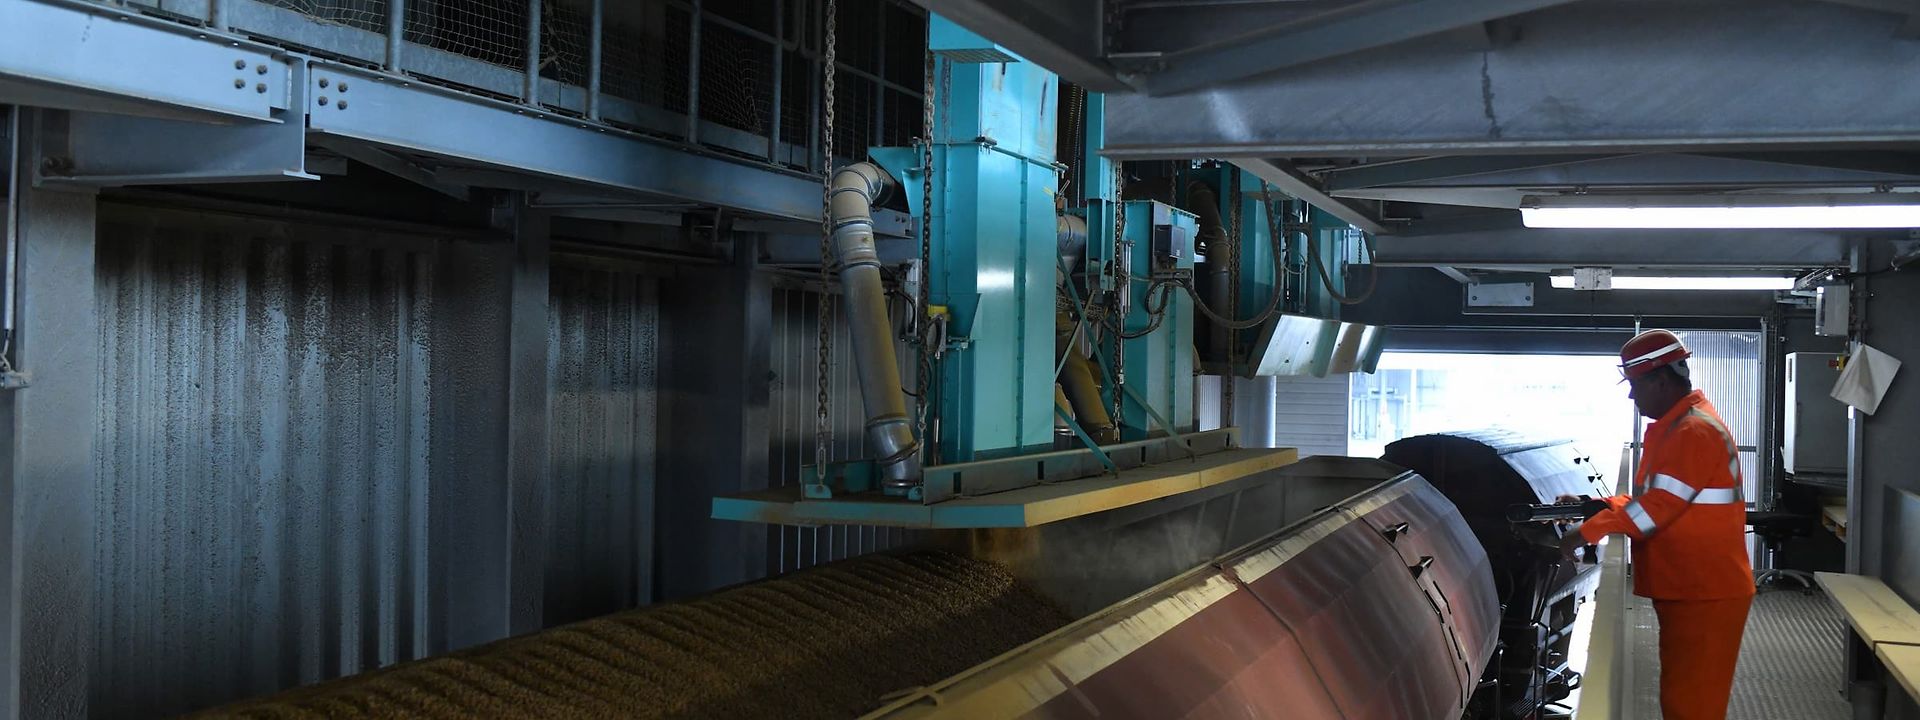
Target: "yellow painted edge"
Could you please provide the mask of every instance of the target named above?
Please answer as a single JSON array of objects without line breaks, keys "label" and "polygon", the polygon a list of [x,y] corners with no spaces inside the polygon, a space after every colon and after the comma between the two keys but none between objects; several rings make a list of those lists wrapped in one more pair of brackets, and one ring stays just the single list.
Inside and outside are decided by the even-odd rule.
[{"label": "yellow painted edge", "polygon": [[1817,572],[1816,580],[1840,608],[1855,631],[1869,643],[1885,643],[1920,644],[1920,614],[1879,579],[1853,574]]},{"label": "yellow painted edge", "polygon": [[[1281,448],[1234,461],[1185,473],[1119,484],[1072,495],[1035,501],[1025,505],[1026,526],[1031,527],[1159,499],[1227,482],[1294,463],[1298,457],[1298,450],[1291,448]],[[1138,469],[1143,470],[1161,469],[1182,461],[1175,460]],[[1202,456],[1199,461],[1204,463],[1208,456]]]},{"label": "yellow painted edge", "polygon": [[1238,589],[1236,584],[1214,571],[1195,584],[1160,598],[1141,608],[1136,602],[1122,602],[1120,610],[1095,614],[974,668],[917,696],[871,713],[866,718],[898,718],[961,719],[1018,717],[1037,709],[1068,690],[1068,683],[1080,683],[1168,632]]},{"label": "yellow painted edge", "polygon": [[1294,463],[1298,461],[1298,450],[1294,448],[1279,448],[1272,452],[1257,455],[1226,465],[1203,469],[1198,472],[1200,476],[1198,486],[1204,488],[1238,479],[1255,473],[1262,472]]},{"label": "yellow painted edge", "polygon": [[1892,675],[1896,677],[1901,685],[1912,698],[1920,701],[1920,659],[1920,646],[1888,643],[1875,644],[1875,654]]}]

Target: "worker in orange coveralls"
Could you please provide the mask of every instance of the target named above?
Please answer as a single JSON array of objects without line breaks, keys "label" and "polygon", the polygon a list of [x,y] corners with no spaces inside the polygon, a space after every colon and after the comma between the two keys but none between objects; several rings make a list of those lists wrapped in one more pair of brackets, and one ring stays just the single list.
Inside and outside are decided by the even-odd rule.
[{"label": "worker in orange coveralls", "polygon": [[1638,411],[1654,421],[1643,434],[1644,456],[1633,482],[1634,495],[1608,498],[1609,508],[1596,514],[1562,538],[1561,548],[1568,556],[1612,533],[1630,537],[1635,594],[1652,599],[1659,623],[1660,703],[1666,720],[1724,720],[1742,638],[1755,586],[1745,541],[1745,508],[1737,447],[1729,430],[1702,392],[1693,389],[1686,360],[1691,354],[1677,336],[1663,329],[1638,334],[1621,349],[1622,370]]}]

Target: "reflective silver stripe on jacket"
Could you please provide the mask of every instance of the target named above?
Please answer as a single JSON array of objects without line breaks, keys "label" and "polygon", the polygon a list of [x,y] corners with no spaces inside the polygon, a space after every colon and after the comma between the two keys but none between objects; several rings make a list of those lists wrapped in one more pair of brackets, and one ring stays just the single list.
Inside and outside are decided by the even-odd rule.
[{"label": "reflective silver stripe on jacket", "polygon": [[1658,528],[1653,519],[1640,504],[1639,500],[1635,499],[1627,503],[1624,508],[1626,513],[1641,532],[1643,537],[1651,537]]},{"label": "reflective silver stripe on jacket", "polygon": [[1696,407],[1689,410],[1689,414],[1705,421],[1720,434],[1729,457],[1729,474],[1733,478],[1736,497],[1744,483],[1741,470],[1738,447],[1734,441],[1729,429],[1711,415],[1702,411]]},{"label": "reflective silver stripe on jacket", "polygon": [[1697,489],[1685,482],[1671,476],[1662,474],[1654,474],[1649,481],[1646,490],[1665,490],[1691,504],[1716,505],[1743,502],[1738,488],[1717,488]]}]

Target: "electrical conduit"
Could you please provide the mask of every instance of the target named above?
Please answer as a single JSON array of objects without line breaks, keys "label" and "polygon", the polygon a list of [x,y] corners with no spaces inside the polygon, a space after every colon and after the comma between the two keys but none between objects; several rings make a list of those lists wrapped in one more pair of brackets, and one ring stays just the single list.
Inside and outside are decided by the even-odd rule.
[{"label": "electrical conduit", "polygon": [[920,485],[922,472],[900,376],[874,235],[871,208],[897,187],[896,181],[877,165],[863,162],[841,168],[832,179],[829,202],[833,241],[865,412],[867,438],[886,489],[901,490]]}]

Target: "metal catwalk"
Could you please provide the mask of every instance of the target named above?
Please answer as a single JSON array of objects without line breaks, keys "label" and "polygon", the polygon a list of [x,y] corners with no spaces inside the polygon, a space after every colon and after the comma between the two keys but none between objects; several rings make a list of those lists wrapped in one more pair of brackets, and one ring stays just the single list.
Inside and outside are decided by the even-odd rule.
[{"label": "metal catwalk", "polygon": [[[1776,720],[1782,718],[1810,720],[1842,720],[1851,717],[1851,708],[1839,692],[1843,685],[1845,622],[1824,594],[1777,589],[1756,596],[1749,616],[1727,720]],[[1633,718],[1659,718],[1657,624],[1652,604],[1636,597],[1629,608],[1637,685],[1632,694]]]}]

